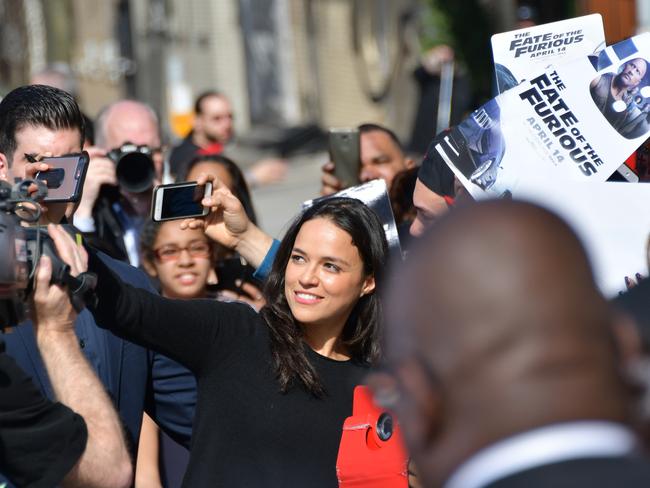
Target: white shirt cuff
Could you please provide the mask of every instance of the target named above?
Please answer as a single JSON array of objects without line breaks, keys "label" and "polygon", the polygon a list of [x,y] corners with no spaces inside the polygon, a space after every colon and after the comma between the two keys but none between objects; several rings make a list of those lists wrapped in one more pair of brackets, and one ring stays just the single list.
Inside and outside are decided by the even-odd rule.
[{"label": "white shirt cuff", "polygon": [[90,233],[95,231],[95,222],[93,217],[80,217],[74,214],[73,218],[73,222],[74,226],[82,232],[86,233]]}]

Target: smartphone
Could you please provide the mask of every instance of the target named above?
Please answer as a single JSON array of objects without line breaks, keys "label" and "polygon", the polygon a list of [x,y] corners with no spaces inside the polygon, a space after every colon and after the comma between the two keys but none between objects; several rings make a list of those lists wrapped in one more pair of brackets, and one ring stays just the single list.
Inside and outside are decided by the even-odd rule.
[{"label": "smartphone", "polygon": [[201,217],[207,215],[209,209],[201,204],[202,199],[211,195],[212,191],[212,183],[208,182],[204,185],[200,185],[196,182],[184,182],[157,186],[154,190],[152,200],[152,219],[155,221],[162,221],[195,217]]},{"label": "smartphone", "polygon": [[215,291],[222,290],[229,290],[237,292],[241,292],[241,287],[237,282],[249,282],[259,287],[261,285],[253,276],[255,269],[244,261],[241,257],[224,258],[218,261],[215,266],[218,282],[213,288]]},{"label": "smartphone", "polygon": [[85,151],[76,155],[56,157],[49,157],[43,158],[40,162],[50,165],[50,170],[37,172],[34,178],[45,182],[48,189],[44,202],[76,202],[80,200],[89,163],[89,154]]},{"label": "smartphone", "polygon": [[334,175],[342,182],[344,188],[356,185],[360,183],[359,175],[361,163],[360,156],[360,137],[358,129],[350,128],[331,128],[329,131],[328,143],[330,159],[335,165]]}]

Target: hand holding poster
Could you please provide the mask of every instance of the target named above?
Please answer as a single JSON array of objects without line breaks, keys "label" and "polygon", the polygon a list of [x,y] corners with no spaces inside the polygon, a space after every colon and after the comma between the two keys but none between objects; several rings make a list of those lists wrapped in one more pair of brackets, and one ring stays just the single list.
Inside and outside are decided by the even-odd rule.
[{"label": "hand holding poster", "polygon": [[550,66],[519,85],[493,99],[472,113],[470,117],[454,128],[436,144],[435,149],[473,196],[515,194],[520,182],[542,177],[586,181],[604,181],[643,142],[650,132],[648,117],[650,110],[650,72],[647,61],[650,57],[650,34],[643,34],[602,50],[598,55],[585,57],[566,63]]},{"label": "hand holding poster", "polygon": [[605,47],[605,38],[602,20],[600,13],[584,16],[493,35],[491,39],[495,68],[497,88],[498,93],[502,93],[529,78],[532,73],[537,72],[547,67],[551,63],[556,64],[592,54]]}]

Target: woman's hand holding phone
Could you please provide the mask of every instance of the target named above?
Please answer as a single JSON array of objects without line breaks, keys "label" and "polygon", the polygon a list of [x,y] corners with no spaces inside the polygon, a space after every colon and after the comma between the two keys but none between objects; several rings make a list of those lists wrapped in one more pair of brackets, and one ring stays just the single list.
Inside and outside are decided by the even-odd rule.
[{"label": "woman's hand holding phone", "polygon": [[213,189],[211,196],[203,199],[202,204],[210,209],[208,215],[202,219],[186,219],[181,224],[181,228],[203,228],[205,233],[210,239],[238,252],[242,256],[254,267],[258,267],[272,243],[272,238],[262,231],[249,220],[241,203],[222,182],[217,179],[214,175],[203,173],[196,179],[199,185],[212,181]]},{"label": "woman's hand holding phone", "polygon": [[219,296],[234,300],[242,301],[249,304],[257,311],[267,304],[260,289],[254,285],[248,282],[242,282],[240,285],[240,293],[230,290],[223,290],[219,292]]}]

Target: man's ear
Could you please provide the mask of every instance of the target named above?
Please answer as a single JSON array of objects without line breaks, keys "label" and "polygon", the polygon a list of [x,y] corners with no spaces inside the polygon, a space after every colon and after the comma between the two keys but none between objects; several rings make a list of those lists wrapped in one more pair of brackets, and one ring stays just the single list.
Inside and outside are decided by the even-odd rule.
[{"label": "man's ear", "polygon": [[11,183],[10,178],[9,162],[5,154],[0,152],[0,180],[2,180],[7,181]]},{"label": "man's ear", "polygon": [[414,167],[415,167],[415,162],[412,158],[408,158],[408,157],[404,159],[406,169],[410,169]]},{"label": "man's ear", "polygon": [[395,373],[402,390],[397,414],[410,450],[414,453],[426,451],[435,443],[443,423],[443,402],[441,389],[434,383],[422,364],[414,358],[408,358],[396,369]]}]

